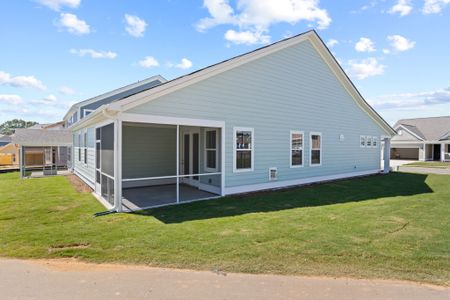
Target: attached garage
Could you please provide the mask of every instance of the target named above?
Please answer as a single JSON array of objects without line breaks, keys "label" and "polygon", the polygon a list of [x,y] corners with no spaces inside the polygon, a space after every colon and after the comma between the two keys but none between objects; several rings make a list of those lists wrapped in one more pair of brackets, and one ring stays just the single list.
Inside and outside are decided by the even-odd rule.
[{"label": "attached garage", "polygon": [[401,148],[391,148],[391,159],[400,159],[415,160],[419,160],[419,147],[403,147]]}]

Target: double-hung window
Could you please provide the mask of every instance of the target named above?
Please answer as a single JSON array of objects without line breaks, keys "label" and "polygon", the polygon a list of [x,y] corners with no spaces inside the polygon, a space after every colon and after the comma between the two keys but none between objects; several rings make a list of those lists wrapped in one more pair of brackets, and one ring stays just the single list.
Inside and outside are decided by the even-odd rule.
[{"label": "double-hung window", "polygon": [[291,131],[290,134],[290,167],[294,168],[295,167],[302,167],[303,165],[303,144],[304,136],[303,132],[299,131]]},{"label": "double-hung window", "polygon": [[215,172],[219,169],[217,168],[218,162],[218,145],[217,147],[218,137],[217,130],[215,129],[213,130],[206,130],[205,133],[205,170],[209,172]]},{"label": "double-hung window", "polygon": [[366,147],[370,148],[371,146],[372,148],[372,138],[371,136],[367,136],[366,141]]},{"label": "double-hung window", "polygon": [[253,171],[254,159],[254,128],[239,128],[235,127],[234,130],[234,159],[233,166],[234,172]]},{"label": "double-hung window", "polygon": [[82,147],[81,142],[81,133],[79,133],[78,136],[78,161],[81,161],[81,145]]},{"label": "double-hung window", "polygon": [[316,133],[312,132],[311,134],[310,132],[310,166],[320,166],[322,163],[322,134],[320,133]]},{"label": "double-hung window", "polygon": [[374,136],[372,141],[372,145],[375,149],[378,145],[378,137]]},{"label": "double-hung window", "polygon": [[366,137],[364,136],[360,136],[360,147],[364,148],[366,145]]},{"label": "double-hung window", "polygon": [[84,134],[83,138],[84,154],[84,164],[87,164],[87,131],[85,131]]}]

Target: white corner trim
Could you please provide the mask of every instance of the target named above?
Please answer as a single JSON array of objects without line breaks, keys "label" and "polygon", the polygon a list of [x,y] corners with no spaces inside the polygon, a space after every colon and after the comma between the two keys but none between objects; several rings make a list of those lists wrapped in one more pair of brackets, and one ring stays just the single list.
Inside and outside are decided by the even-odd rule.
[{"label": "white corner trim", "polygon": [[[300,168],[304,167],[304,156],[305,148],[304,131],[292,130],[290,130],[289,143],[290,143],[289,146],[290,151],[289,153],[289,157],[290,165],[289,163],[290,168]],[[298,134],[302,135],[302,144],[301,148],[302,154],[302,163],[299,165],[292,165],[292,135],[294,134]]]},{"label": "white corner trim", "polygon": [[[312,167],[318,167],[322,166],[323,161],[322,160],[323,154],[322,156],[323,148],[323,142],[322,133],[320,132],[310,132],[309,139],[309,166]],[[320,163],[318,164],[312,164],[312,150],[320,150]],[[313,149],[312,146],[312,137],[313,135],[317,135],[320,136],[320,148],[318,149]]]},{"label": "white corner trim", "polygon": [[274,181],[265,183],[249,185],[238,186],[230,187],[225,188],[225,195],[229,195],[236,194],[275,189],[290,187],[308,184],[335,180],[355,177],[371,175],[376,174],[382,171],[379,169],[372,170],[346,173],[331,175],[311,177],[302,179],[289,180],[283,181]]},{"label": "white corner trim", "polygon": [[[250,172],[254,171],[254,166],[255,146],[255,141],[254,128],[244,127],[233,127],[233,157],[233,173],[237,173]],[[251,168],[243,169],[237,169],[236,160],[237,149],[236,146],[236,135],[237,131],[250,131],[251,133],[251,148],[243,151],[250,151],[251,153]]]}]

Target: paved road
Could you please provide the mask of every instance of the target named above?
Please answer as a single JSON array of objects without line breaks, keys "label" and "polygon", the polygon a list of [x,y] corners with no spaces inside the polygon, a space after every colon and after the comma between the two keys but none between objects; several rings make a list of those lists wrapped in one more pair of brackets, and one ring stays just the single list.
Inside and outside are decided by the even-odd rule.
[{"label": "paved road", "polygon": [[438,287],[404,282],[390,281],[320,278],[266,275],[224,274],[218,273],[130,266],[84,264],[70,261],[29,261],[0,259],[0,299],[7,299],[195,299],[339,299],[406,299],[410,300],[421,299],[450,299],[450,288]]}]

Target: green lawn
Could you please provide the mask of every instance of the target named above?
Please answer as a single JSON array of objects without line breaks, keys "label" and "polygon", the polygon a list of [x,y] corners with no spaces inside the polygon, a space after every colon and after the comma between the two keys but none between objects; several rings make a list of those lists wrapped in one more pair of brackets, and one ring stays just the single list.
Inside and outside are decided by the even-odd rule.
[{"label": "green lawn", "polygon": [[443,162],[435,161],[431,161],[429,162],[415,162],[404,165],[405,166],[418,167],[422,167],[439,168],[443,168],[447,169],[450,168],[450,162]]},{"label": "green lawn", "polygon": [[94,218],[93,213],[105,210],[91,195],[76,192],[65,177],[19,180],[17,173],[0,175],[0,257],[49,258],[72,257],[91,262],[119,262],[157,266],[240,272],[317,275],[404,279],[450,285],[450,176],[396,173],[267,193],[255,194],[243,197],[232,197],[150,210],[140,214],[116,214]]}]

